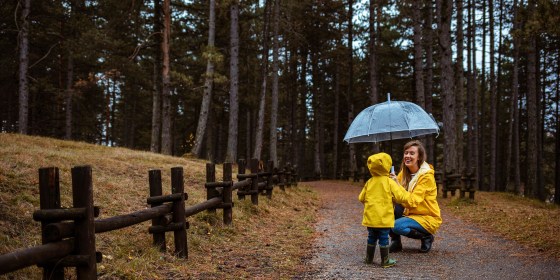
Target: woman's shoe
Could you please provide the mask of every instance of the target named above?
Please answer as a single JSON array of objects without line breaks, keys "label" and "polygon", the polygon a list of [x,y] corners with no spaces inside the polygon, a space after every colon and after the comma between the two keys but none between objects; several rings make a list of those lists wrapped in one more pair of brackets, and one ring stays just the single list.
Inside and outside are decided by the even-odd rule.
[{"label": "woman's shoe", "polygon": [[391,233],[391,243],[389,248],[389,252],[393,253],[402,251],[402,249],[401,236],[393,233]]},{"label": "woman's shoe", "polygon": [[432,234],[428,234],[421,238],[421,247],[420,252],[425,253],[429,252],[431,250],[433,241],[434,241],[434,237]]}]

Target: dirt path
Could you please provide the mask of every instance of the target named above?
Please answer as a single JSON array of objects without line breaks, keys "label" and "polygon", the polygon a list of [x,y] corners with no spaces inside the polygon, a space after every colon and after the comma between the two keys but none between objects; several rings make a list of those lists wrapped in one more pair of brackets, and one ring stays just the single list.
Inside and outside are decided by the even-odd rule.
[{"label": "dirt path", "polygon": [[432,250],[427,254],[418,253],[419,241],[403,237],[403,252],[391,254],[398,262],[395,267],[383,269],[379,266],[380,258],[377,249],[373,265],[364,265],[367,231],[361,224],[363,206],[357,199],[361,186],[338,181],[319,181],[302,183],[315,188],[319,194],[322,204],[319,214],[319,220],[316,225],[317,235],[313,248],[313,255],[307,264],[313,268],[313,272],[295,278],[298,279],[446,279],[560,279],[560,261],[547,258],[535,250],[525,248],[515,242],[506,240],[492,233],[482,232],[476,227],[464,222],[442,209],[442,214],[444,222],[437,234]]}]

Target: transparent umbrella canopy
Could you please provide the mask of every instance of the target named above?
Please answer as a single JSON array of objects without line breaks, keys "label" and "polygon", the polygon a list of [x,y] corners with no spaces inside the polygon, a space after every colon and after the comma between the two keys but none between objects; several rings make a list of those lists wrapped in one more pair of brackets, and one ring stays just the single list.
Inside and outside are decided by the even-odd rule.
[{"label": "transparent umbrella canopy", "polygon": [[439,134],[439,127],[434,118],[419,106],[413,103],[404,101],[392,101],[390,99],[386,102],[380,103],[366,108],[358,114],[351,124],[346,133],[344,140],[349,143],[374,142],[378,142],[397,139],[410,138],[423,135],[432,134]]}]

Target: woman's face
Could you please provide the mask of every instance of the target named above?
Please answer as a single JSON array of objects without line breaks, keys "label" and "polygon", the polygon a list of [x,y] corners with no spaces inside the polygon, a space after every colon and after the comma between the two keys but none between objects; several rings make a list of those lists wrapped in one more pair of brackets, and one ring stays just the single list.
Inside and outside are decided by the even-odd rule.
[{"label": "woman's face", "polygon": [[414,173],[419,169],[418,162],[418,147],[416,146],[412,146],[410,147],[404,151],[403,161],[406,167],[413,173]]}]

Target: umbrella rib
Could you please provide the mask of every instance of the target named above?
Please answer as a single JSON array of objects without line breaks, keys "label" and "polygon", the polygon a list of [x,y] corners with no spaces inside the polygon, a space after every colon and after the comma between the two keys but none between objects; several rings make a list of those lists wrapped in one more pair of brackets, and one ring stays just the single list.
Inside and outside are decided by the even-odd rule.
[{"label": "umbrella rib", "polygon": [[[407,117],[403,118],[405,119],[406,124],[409,136],[411,137],[409,138],[412,138],[411,133],[409,122]],[[398,102],[399,106],[401,106],[402,110],[406,112],[405,116],[408,116],[408,110],[403,106],[401,102]]]}]

